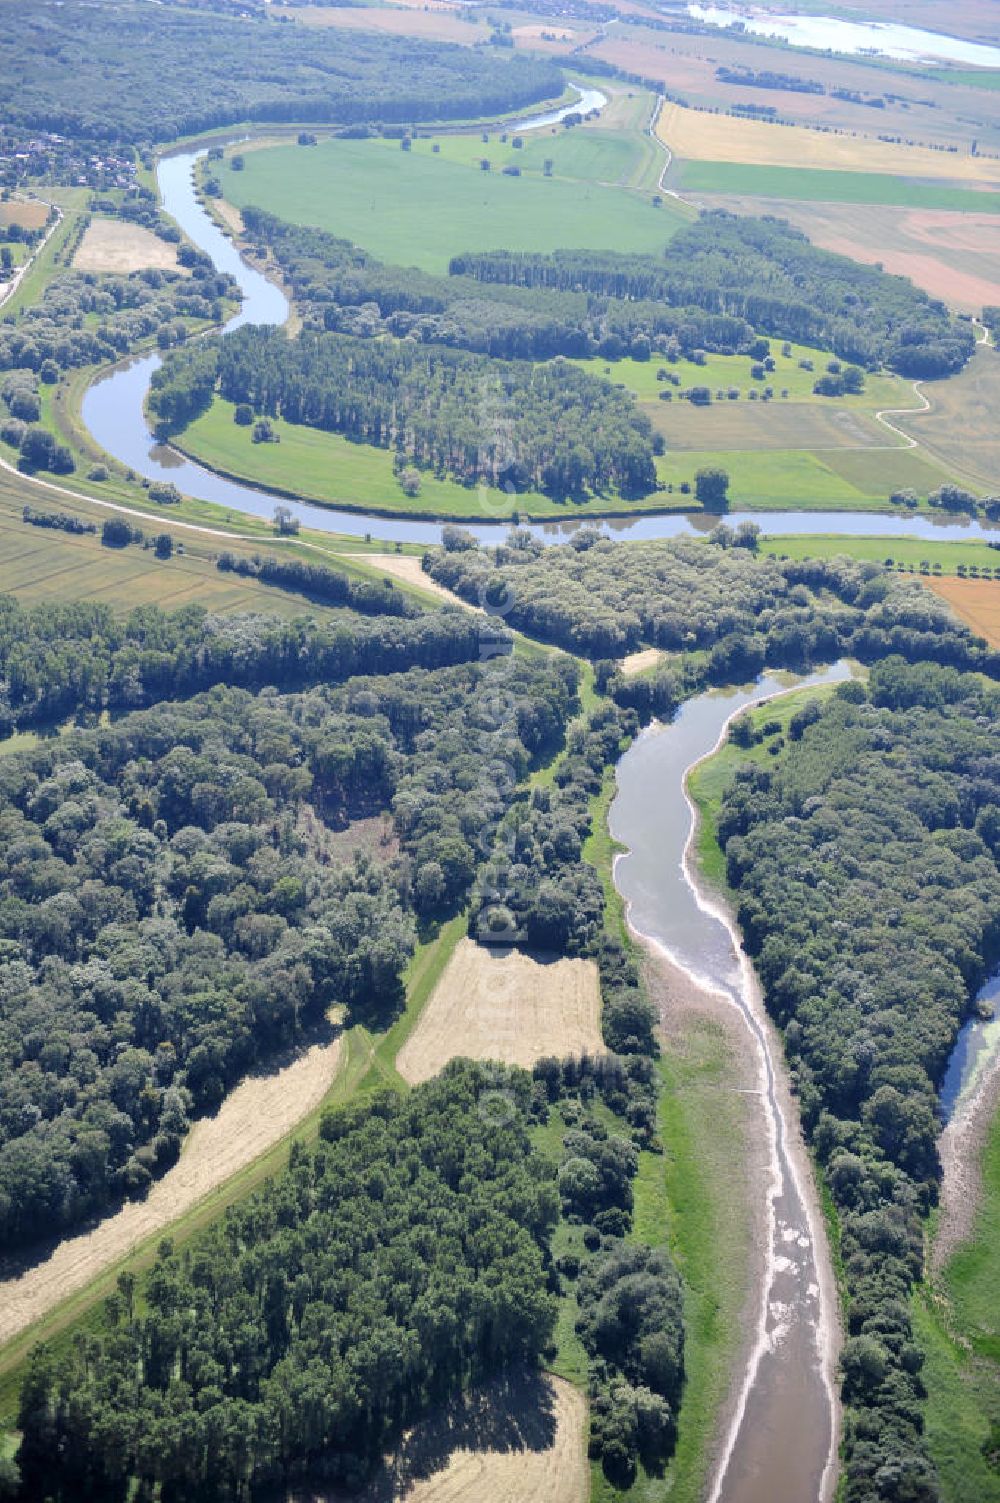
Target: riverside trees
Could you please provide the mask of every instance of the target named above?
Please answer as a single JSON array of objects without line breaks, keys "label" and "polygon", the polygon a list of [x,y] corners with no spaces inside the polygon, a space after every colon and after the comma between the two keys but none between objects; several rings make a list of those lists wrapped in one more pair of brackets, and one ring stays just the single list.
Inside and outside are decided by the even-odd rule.
[{"label": "riverside trees", "polygon": [[768,1008],[782,1030],[806,1129],[821,1163],[837,1210],[848,1299],[848,1337],[842,1358],[848,1499],[933,1500],[939,1493],[921,1442],[921,1353],[912,1329],[907,1295],[922,1269],[922,1219],[935,1200],[938,1180],[936,1093],[961,1022],[1000,952],[1000,807],[1000,694],[975,675],[889,657],[873,666],[867,691],[856,682],[792,719],[789,741],[769,768],[740,771],[724,799],[718,826],[745,944],[763,980]]},{"label": "riverside trees", "polygon": [[646,494],[656,486],[652,426],[628,395],[562,361],[542,365],[501,361],[437,347],[306,332],[293,339],[269,328],[243,327],[210,344],[169,356],[154,379],[149,402],[165,434],[182,425],[206,404],[215,383],[214,358],[221,395],[266,415],[343,434],[355,440],[394,450],[404,461],[449,474],[468,486],[482,481],[519,490],[536,489],[561,497],[614,490],[627,495]]}]

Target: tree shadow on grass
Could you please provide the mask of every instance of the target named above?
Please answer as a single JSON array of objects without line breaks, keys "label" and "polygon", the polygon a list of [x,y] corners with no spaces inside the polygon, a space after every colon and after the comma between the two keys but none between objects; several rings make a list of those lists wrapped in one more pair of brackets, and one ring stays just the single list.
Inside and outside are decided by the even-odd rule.
[{"label": "tree shadow on grass", "polygon": [[[401,1503],[412,1486],[443,1471],[457,1451],[514,1453],[547,1451],[555,1444],[557,1432],[554,1391],[543,1374],[515,1369],[443,1405],[402,1439],[395,1453],[385,1461],[362,1492],[351,1495],[355,1503]],[[306,1494],[311,1503],[346,1503],[347,1494],[322,1492]]]}]

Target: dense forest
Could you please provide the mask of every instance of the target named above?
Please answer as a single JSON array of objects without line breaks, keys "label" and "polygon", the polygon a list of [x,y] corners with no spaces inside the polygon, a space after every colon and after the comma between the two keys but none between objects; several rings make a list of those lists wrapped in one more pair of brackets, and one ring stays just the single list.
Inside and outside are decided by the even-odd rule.
[{"label": "dense forest", "polygon": [[349,242],[318,229],[288,224],[261,210],[249,206],[241,212],[252,244],[273,254],[293,290],[306,327],[325,328],[368,338],[388,334],[456,346],[508,359],[603,356],[612,360],[629,353],[648,357],[653,340],[661,348],[687,354],[696,349],[722,353],[748,352],[754,347],[755,331],[745,319],[650,299],[629,298],[568,288],[481,280],[463,275],[437,276],[416,269],[382,263]]},{"label": "dense forest", "polygon": [[78,0],[42,0],[30,5],[8,7],[0,39],[0,72],[5,80],[5,124],[127,146],[158,142],[241,121],[390,122],[472,118],[511,111],[563,93],[563,76],[552,64],[488,48],[471,49],[417,39],[301,27],[246,13],[230,17],[177,7],[122,2],[110,10]]},{"label": "dense forest", "polygon": [[[737,534],[721,527],[715,545],[690,539],[619,545],[590,529],[580,529],[569,544],[544,547],[526,531],[514,531],[500,548],[481,547],[462,529],[447,528],[443,545],[424,554],[424,567],[433,579],[473,603],[504,602],[507,624],[595,660],[617,658],[643,646],[658,646],[672,655],[658,675],[663,690],[677,703],[695,670],[705,682],[729,682],[755,676],[764,665],[798,667],[830,661],[847,651],[869,662],[893,652],[1000,673],[1000,657],[958,625],[947,606],[916,582],[889,575],[879,565],[840,560],[783,561],[756,555],[751,546],[726,546]],[[656,681],[641,680],[631,688],[636,695],[655,687]]]},{"label": "dense forest", "polygon": [[304,332],[292,340],[278,329],[244,326],[222,337],[169,355],[152,380],[149,402],[162,436],[174,431],[210,401],[216,378],[223,397],[256,413],[343,434],[352,439],[395,450],[401,460],[451,476],[468,485],[483,482],[516,490],[538,489],[561,498],[592,492],[643,495],[656,487],[655,442],[648,418],[637,410],[633,397],[561,360],[539,365],[511,362],[409,342],[365,340],[336,334]]},{"label": "dense forest", "polygon": [[[1000,695],[975,675],[889,656],[872,669],[867,689],[853,681],[824,703],[811,702],[792,719],[788,741],[769,768],[745,767],[724,799],[719,828],[744,940],[763,980],[769,1010],[782,1029],[806,1132],[819,1157],[841,1222],[840,1248],[848,1294],[848,1336],[842,1359],[848,1500],[934,1500],[939,1492],[923,1448],[920,1371],[924,1359],[911,1330],[908,1296],[923,1267],[923,1218],[935,1199],[939,1173],[937,1092],[951,1048],[978,988],[1000,955]],[[745,744],[748,725],[736,724],[734,737]]]},{"label": "dense forest", "polygon": [[169,614],[156,607],[138,607],[122,620],[106,605],[85,603],[24,607],[12,596],[0,595],[0,735],[31,726],[51,727],[58,720],[95,718],[101,711],[123,712],[224,684],[252,688],[278,684],[285,688],[338,682],[354,674],[400,672],[414,666],[436,668],[475,660],[484,654],[509,651],[511,642],[503,627],[454,609],[400,620],[393,590],[385,588],[389,617],[365,622],[348,610],[320,622],[305,616],[290,622],[270,615],[217,616],[194,604]]},{"label": "dense forest", "polygon": [[813,246],[804,235],[781,220],[735,216],[723,211],[711,211],[675,234],[661,258],[575,250],[548,255],[502,251],[462,254],[451,259],[452,272],[487,283],[574,290],[622,299],[652,300],[676,307],[699,307],[711,313],[746,320],[760,334],[830,349],[840,357],[870,369],[883,365],[909,377],[942,376],[960,369],[974,352],[974,332],[907,279]]},{"label": "dense forest", "polygon": [[[351,681],[341,689],[315,688],[303,696],[222,688],[182,704],[163,704],[96,731],[75,733],[0,764],[0,952],[5,1028],[0,1048],[6,1085],[0,1115],[0,1238],[9,1246],[63,1230],[111,1199],[136,1193],[176,1157],[190,1116],[215,1106],[247,1067],[295,1041],[337,1004],[353,1019],[384,1019],[401,1003],[400,975],[414,943],[414,917],[449,914],[466,899],[481,848],[504,809],[504,792],[523,777],[533,756],[555,741],[573,703],[574,673],[568,664],[516,660],[505,667],[506,717],[494,728],[484,718],[482,664]],[[327,827],[391,809],[403,856],[380,867],[334,860]],[[493,760],[506,768],[506,780],[489,777]]]},{"label": "dense forest", "polygon": [[[552,1168],[532,1152],[529,1134],[530,1076],[458,1063],[404,1098],[387,1093],[326,1116],[315,1148],[294,1150],[289,1169],[230,1210],[211,1233],[178,1255],[165,1243],[138,1300],[127,1276],[107,1306],[104,1326],[54,1361],[39,1350],[21,1391],[21,1464],[25,1497],[125,1503],[134,1477],[142,1498],[228,1500],[275,1496],[274,1489],[310,1478],[324,1486],[362,1484],[393,1440],[443,1398],[511,1363],[535,1362],[549,1339],[557,1311],[546,1273],[547,1244],[559,1210]],[[504,1086],[512,1108],[501,1118],[478,1108],[480,1096]]]}]

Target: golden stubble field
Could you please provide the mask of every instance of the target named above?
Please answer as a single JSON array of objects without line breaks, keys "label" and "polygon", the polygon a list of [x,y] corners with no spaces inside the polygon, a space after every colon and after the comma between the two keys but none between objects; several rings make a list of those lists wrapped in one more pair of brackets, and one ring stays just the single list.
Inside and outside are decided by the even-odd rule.
[{"label": "golden stubble field", "polygon": [[511,947],[486,947],[463,937],[397,1058],[396,1067],[407,1082],[414,1085],[435,1076],[451,1058],[465,1057],[531,1067],[539,1057],[604,1052],[600,1021],[601,1003],[597,966],[592,960],[535,958]]},{"label": "golden stubble field", "polygon": [[960,619],[994,648],[1000,648],[1000,581],[954,578],[949,577],[924,581],[930,589],[949,604]]},{"label": "golden stubble field", "polygon": [[408,1435],[365,1490],[348,1498],[326,1492],[296,1493],[287,1503],[587,1503],[591,1475],[586,1457],[585,1427],[587,1408],[583,1394],[566,1381],[547,1375],[513,1372],[480,1387],[443,1408]]},{"label": "golden stubble field", "polygon": [[272,1071],[248,1077],[227,1096],[215,1116],[199,1119],[189,1131],[179,1161],[153,1184],[144,1200],[128,1202],[119,1212],[100,1221],[92,1230],[61,1241],[45,1260],[34,1264],[18,1276],[0,1281],[0,1345],[7,1342],[125,1258],[134,1248],[185,1215],[277,1143],[322,1102],[339,1068],[343,1040],[338,1036],[316,1044]]},{"label": "golden stubble field", "polygon": [[674,103],[666,103],[657,121],[657,137],[682,159],[815,169],[895,174],[899,176],[954,180],[966,184],[1000,182],[1000,161],[879,140],[870,136],[844,135],[693,110]]},{"label": "golden stubble field", "polygon": [[85,232],[72,263],[76,269],[89,272],[126,274],[145,269],[178,270],[176,246],[163,240],[144,227],[113,218],[94,218]]}]

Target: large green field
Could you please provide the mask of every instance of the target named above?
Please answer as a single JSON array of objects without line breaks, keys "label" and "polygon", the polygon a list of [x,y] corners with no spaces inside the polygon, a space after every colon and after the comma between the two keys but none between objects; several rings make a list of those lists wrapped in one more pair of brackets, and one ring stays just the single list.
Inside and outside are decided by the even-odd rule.
[{"label": "large green field", "polygon": [[968,188],[942,186],[887,174],[721,162],[686,160],[677,168],[684,191],[747,195],[824,202],[863,203],[973,212],[1000,212],[1000,195]]},{"label": "large green field", "polygon": [[[242,173],[223,168],[225,194],[236,206],[258,205],[288,220],[320,227],[355,242],[386,261],[442,272],[457,251],[496,248],[548,251],[564,247],[605,248],[628,252],[658,252],[690,213],[667,199],[660,205],[628,189],[603,185],[602,173],[616,180],[632,172],[636,161],[629,138],[595,132],[575,138],[566,132],[547,143],[531,142],[520,152],[493,139],[485,146],[478,136],[441,137],[441,154],[434,155],[428,140],[403,153],[397,140],[327,140],[314,147],[278,146],[247,152]],[[500,171],[508,158],[530,158],[536,169],[515,178]],[[543,160],[559,151],[562,176],[547,178],[541,172]],[[492,161],[489,173],[478,168],[480,157]]]},{"label": "large green field", "polygon": [[[847,557],[869,562],[888,563],[918,572],[930,571],[947,575],[956,575],[960,566],[982,572],[1000,569],[1000,553],[984,542],[932,541],[911,537],[850,537],[832,533],[828,534],[763,537],[759,545],[761,551],[778,557],[791,559]],[[899,516],[899,526],[904,530],[907,524],[906,512]]]},{"label": "large green field", "polygon": [[928,1391],[927,1434],[929,1447],[940,1472],[945,1503],[1000,1503],[1000,1472],[988,1465],[982,1451],[989,1434],[1000,1435],[1000,1158],[1000,1116],[995,1115],[982,1157],[984,1197],[977,1219],[974,1239],[956,1252],[942,1275],[940,1291],[923,1290],[915,1302],[917,1332],[927,1349],[927,1362],[922,1375]]}]

